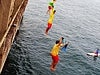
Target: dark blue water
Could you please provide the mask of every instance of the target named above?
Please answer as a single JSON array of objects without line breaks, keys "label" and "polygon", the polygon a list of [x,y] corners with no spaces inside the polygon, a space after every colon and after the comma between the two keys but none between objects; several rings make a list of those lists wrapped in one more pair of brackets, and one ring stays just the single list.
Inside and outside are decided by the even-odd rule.
[{"label": "dark blue water", "polygon": [[[57,0],[57,2],[55,4],[55,8],[57,12],[56,11],[55,17],[52,28],[49,32],[49,34],[47,38],[44,34],[44,31],[47,25],[47,21],[49,17],[50,16],[46,14],[48,2],[51,0],[29,0],[26,10],[24,14],[23,23],[22,23],[20,28],[19,33],[16,37],[16,38],[12,46],[11,50],[9,54],[3,70],[1,75],[100,75],[100,58],[97,58],[97,61],[93,61],[93,58],[86,55],[86,53],[95,51],[98,48],[100,48],[100,0]],[[50,65],[52,60],[51,59],[50,55],[49,57],[49,53],[51,50],[57,38],[58,40],[62,35],[66,40],[70,42],[67,53],[62,52],[61,51],[59,55],[60,57],[60,61],[57,66],[57,68],[55,72],[51,72],[49,68]]]}]

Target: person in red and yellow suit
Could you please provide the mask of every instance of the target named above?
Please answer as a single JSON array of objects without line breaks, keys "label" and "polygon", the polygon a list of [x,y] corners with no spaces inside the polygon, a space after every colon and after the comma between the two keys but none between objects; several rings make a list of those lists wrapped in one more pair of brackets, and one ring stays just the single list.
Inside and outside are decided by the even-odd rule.
[{"label": "person in red and yellow suit", "polygon": [[47,35],[49,30],[51,29],[54,18],[54,17],[56,10],[52,9],[50,13],[50,16],[48,20],[48,25],[45,31],[46,36]]},{"label": "person in red and yellow suit", "polygon": [[50,70],[53,71],[57,70],[56,69],[56,66],[59,60],[59,56],[58,56],[60,49],[60,47],[64,45],[62,42],[62,40],[65,38],[61,37],[60,39],[55,42],[55,44],[52,49],[50,53],[50,54],[52,58],[52,62],[50,66]]}]

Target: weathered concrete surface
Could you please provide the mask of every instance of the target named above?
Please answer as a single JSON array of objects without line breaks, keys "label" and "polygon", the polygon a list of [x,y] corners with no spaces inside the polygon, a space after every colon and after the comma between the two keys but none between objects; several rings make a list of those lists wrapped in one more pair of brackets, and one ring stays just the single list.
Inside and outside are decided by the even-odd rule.
[{"label": "weathered concrete surface", "polygon": [[17,31],[18,30],[20,26],[19,27],[22,17],[23,13],[28,2],[28,0],[0,0],[0,74],[1,72],[3,67],[6,60],[7,56],[9,52],[15,36]]}]

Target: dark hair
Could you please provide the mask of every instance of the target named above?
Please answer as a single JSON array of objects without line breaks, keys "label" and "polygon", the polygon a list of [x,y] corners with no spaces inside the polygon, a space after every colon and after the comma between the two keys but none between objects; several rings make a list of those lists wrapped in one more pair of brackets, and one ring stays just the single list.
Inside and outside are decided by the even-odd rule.
[{"label": "dark hair", "polygon": [[60,41],[61,40],[56,40],[56,44],[58,44]]},{"label": "dark hair", "polygon": [[55,10],[52,12],[55,13],[57,11]]},{"label": "dark hair", "polygon": [[62,36],[62,40],[64,40],[64,38]]},{"label": "dark hair", "polygon": [[51,6],[54,8],[54,5]]}]

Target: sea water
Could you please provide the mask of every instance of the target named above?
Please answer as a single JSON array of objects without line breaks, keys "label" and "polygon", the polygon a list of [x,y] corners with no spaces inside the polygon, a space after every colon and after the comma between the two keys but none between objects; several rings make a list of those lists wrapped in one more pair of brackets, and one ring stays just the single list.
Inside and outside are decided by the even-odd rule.
[{"label": "sea water", "polygon": [[[89,52],[94,52],[98,47],[100,50],[100,0],[57,0],[54,6],[56,11],[54,20],[53,25],[49,32],[48,36],[45,36],[45,30],[47,26],[47,21],[50,15],[46,14],[47,10],[48,4],[50,0],[29,0],[28,4],[23,16],[23,21],[20,28],[19,33],[16,37],[9,54],[4,67],[1,75],[100,75],[100,58],[97,58],[97,61],[93,61],[93,57],[90,57],[86,55]],[[68,47],[67,52],[62,52],[62,50],[59,54],[60,60],[56,68],[56,71],[51,73],[50,68],[49,69],[52,60],[49,54],[52,48],[55,43],[55,41],[61,37],[63,36],[65,38],[66,42],[70,42],[69,46]]]}]

